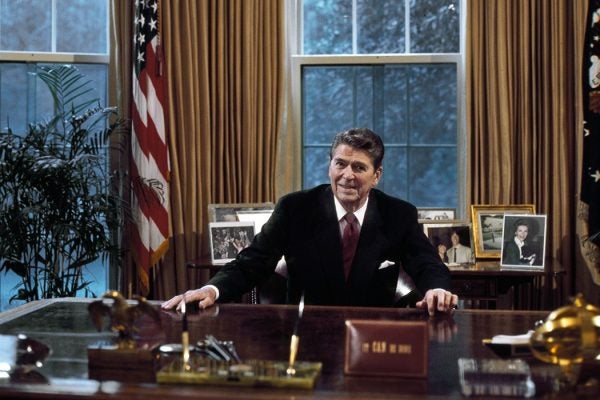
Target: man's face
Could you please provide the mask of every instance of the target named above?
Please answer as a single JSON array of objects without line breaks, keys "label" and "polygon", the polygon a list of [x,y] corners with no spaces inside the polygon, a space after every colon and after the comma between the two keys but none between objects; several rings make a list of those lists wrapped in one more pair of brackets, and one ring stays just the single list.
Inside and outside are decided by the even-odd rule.
[{"label": "man's face", "polygon": [[452,233],[451,237],[451,241],[454,247],[455,246],[459,244],[459,237],[457,233]]},{"label": "man's face", "polygon": [[528,227],[524,225],[519,225],[517,228],[516,232],[516,236],[519,240],[524,241],[526,238],[528,234]]},{"label": "man's face", "polygon": [[365,202],[371,189],[376,186],[382,174],[382,168],[375,169],[371,160],[367,152],[355,149],[345,144],[342,144],[335,148],[329,167],[329,175],[333,192],[336,197],[348,212],[352,212],[360,208]]}]

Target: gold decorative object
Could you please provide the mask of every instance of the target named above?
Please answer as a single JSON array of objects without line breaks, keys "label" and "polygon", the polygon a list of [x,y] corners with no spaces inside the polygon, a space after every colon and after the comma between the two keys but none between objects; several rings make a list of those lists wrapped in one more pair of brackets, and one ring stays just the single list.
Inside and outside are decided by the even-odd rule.
[{"label": "gold decorative object", "polygon": [[600,308],[585,302],[582,295],[578,294],[572,301],[572,305],[562,307],[550,313],[546,320],[539,324],[534,331],[530,340],[531,349],[534,356],[545,362],[559,365],[562,373],[561,381],[568,386],[574,386],[577,382],[581,365],[585,362],[600,362]]},{"label": "gold decorative object", "polygon": [[316,362],[294,361],[294,374],[290,375],[287,370],[289,366],[287,361],[282,361],[247,359],[242,362],[233,362],[221,360],[214,360],[200,355],[192,354],[190,358],[190,369],[186,371],[180,360],[167,364],[156,373],[156,382],[160,384],[185,384],[242,387],[264,387],[288,389],[314,389],[322,369],[322,363]]},{"label": "gold decorative object", "polygon": [[[95,301],[89,304],[88,310],[96,328],[100,331],[104,328],[103,321],[105,316],[109,317],[111,330],[118,333],[117,343],[118,349],[131,349],[136,347],[136,343],[134,339],[135,327],[135,320],[143,315],[149,316],[160,327],[161,321],[159,312],[141,296],[134,296],[135,304],[129,304],[119,291],[109,290],[103,296],[102,300]],[[112,304],[109,303],[112,299]]]},{"label": "gold decorative object", "polygon": [[[89,304],[88,308],[92,321],[99,332],[105,328],[104,320],[106,316],[110,321],[109,327],[112,331],[118,333],[117,337],[108,341],[100,341],[88,346],[88,372],[89,378],[101,381],[110,380],[125,382],[155,382],[159,359],[158,348],[161,342],[156,332],[161,332],[161,320],[159,311],[146,301],[145,297],[137,296],[131,301],[126,300],[118,291],[110,290],[105,293],[102,298]],[[155,326],[150,326],[143,321],[143,317],[149,317]]]}]

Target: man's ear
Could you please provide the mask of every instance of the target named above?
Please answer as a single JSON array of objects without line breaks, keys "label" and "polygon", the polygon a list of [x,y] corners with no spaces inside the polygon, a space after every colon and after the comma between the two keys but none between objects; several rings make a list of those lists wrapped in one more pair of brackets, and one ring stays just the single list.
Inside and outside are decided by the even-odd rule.
[{"label": "man's ear", "polygon": [[376,170],[375,175],[375,185],[377,185],[381,178],[383,173],[383,167],[381,166]]}]

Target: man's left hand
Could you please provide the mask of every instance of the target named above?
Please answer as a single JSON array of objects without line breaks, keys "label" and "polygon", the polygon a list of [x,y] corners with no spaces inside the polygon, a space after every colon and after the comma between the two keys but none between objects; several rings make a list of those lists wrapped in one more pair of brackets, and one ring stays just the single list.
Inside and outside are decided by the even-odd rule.
[{"label": "man's left hand", "polygon": [[416,307],[422,309],[427,309],[430,316],[433,315],[437,312],[452,313],[457,308],[458,302],[458,296],[450,292],[443,289],[430,289],[425,294],[424,298],[416,303]]}]

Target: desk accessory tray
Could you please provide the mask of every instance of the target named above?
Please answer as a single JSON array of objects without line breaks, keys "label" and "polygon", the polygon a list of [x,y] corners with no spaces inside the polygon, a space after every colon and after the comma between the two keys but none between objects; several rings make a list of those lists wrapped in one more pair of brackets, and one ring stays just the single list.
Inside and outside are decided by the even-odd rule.
[{"label": "desk accessory tray", "polygon": [[265,387],[284,388],[313,389],[320,374],[322,367],[321,362],[308,362],[298,361],[295,365],[296,373],[290,377],[287,373],[288,363],[283,361],[259,360],[245,360],[239,363],[211,359],[204,357],[192,357],[190,359],[190,371],[183,370],[183,362],[179,360],[172,361],[159,370],[156,376],[156,382],[169,384],[177,383],[191,384],[252,387],[256,386]]},{"label": "desk accessory tray", "polygon": [[536,389],[532,376],[529,364],[525,361],[521,359],[502,360],[494,359],[483,359],[461,358],[458,360],[459,372],[459,378],[463,395],[468,396],[481,396],[488,398],[493,396],[529,398],[535,395]]},{"label": "desk accessory tray", "polygon": [[534,331],[531,330],[524,334],[512,335],[505,335],[501,334],[490,338],[483,339],[482,343],[489,348],[501,358],[522,357],[531,356],[532,354],[530,344],[530,338]]},{"label": "desk accessory tray", "polygon": [[493,339],[483,339],[482,342],[485,346],[492,350],[495,354],[502,358],[521,357],[525,357],[532,356],[531,349],[529,344],[515,343],[516,344],[506,343],[496,343],[491,340]]}]

